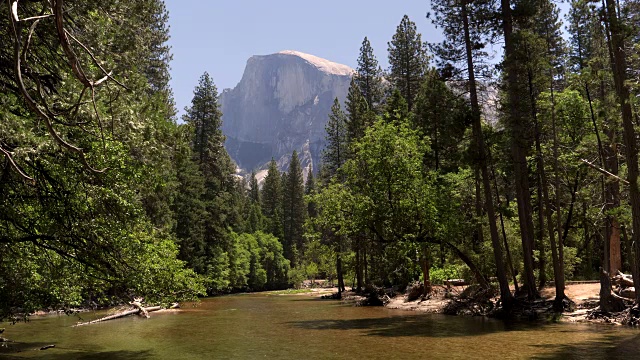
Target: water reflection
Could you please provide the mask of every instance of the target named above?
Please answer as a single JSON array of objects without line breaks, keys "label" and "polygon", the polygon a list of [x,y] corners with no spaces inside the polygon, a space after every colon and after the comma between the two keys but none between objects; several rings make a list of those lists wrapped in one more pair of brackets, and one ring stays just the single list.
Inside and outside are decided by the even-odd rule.
[{"label": "water reflection", "polygon": [[[0,358],[20,359],[27,358],[54,359],[270,359],[415,359],[419,358],[442,359],[636,359],[640,351],[640,331],[619,327],[565,324],[518,323],[488,319],[429,315],[378,308],[355,307],[330,300],[319,300],[305,296],[271,296],[263,294],[206,298],[196,307],[186,305],[180,313],[152,314],[151,319],[125,318],[79,328],[70,327],[78,318],[68,316],[37,318],[26,324],[7,325],[6,336],[18,342],[12,345],[12,352],[0,350]],[[47,344],[55,344],[56,348],[43,351],[33,350]],[[82,314],[85,319],[102,314]]]},{"label": "water reflection", "polygon": [[519,331],[533,331],[540,328],[540,324],[528,323],[518,323],[498,321],[481,318],[465,318],[461,322],[459,318],[435,315],[399,315],[388,317],[378,318],[317,320],[288,322],[289,325],[308,330],[365,330],[365,335],[370,336],[401,337],[409,336],[428,337],[457,337],[476,336],[496,332]]}]

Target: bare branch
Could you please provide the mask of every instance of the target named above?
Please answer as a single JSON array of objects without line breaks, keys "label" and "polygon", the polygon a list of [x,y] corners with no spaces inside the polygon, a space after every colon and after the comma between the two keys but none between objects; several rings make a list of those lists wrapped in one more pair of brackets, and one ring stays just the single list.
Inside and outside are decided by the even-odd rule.
[{"label": "bare branch", "polygon": [[19,19],[17,9],[18,11],[18,2],[17,0],[13,2],[11,6],[11,13],[15,22],[19,22],[20,21]]},{"label": "bare branch", "polygon": [[125,89],[130,90],[126,86],[114,78],[112,76],[112,72],[107,72],[104,68],[98,61],[94,54],[90,50],[89,48],[72,35],[72,34],[65,30],[67,35],[84,49],[92,59],[94,63],[98,66],[105,75],[106,77],[102,79],[94,82],[94,86],[98,86],[101,83],[106,80],[105,78],[107,78],[112,80]]},{"label": "bare branch", "polygon": [[17,164],[14,160],[11,154],[11,153],[6,150],[1,146],[0,147],[0,152],[2,152],[10,164],[23,179],[28,181],[32,183],[35,183],[35,179],[29,176],[25,173],[22,170]]},{"label": "bare branch", "polygon": [[606,170],[599,167],[594,164],[591,163],[585,159],[581,159],[582,162],[586,164],[590,167],[598,171],[603,174],[613,178],[616,180],[621,182],[629,186],[629,182],[627,180],[623,179],[618,176],[613,174]]},{"label": "bare branch", "polygon": [[[53,126],[51,117],[42,110],[31,96],[27,90],[22,76],[21,59],[20,53],[21,43],[20,25],[11,17],[11,24],[14,35],[14,70],[17,84],[21,94],[29,108],[39,116],[44,121],[49,133],[59,145],[74,153],[78,154],[82,163],[93,172],[100,173],[106,171],[106,169],[100,170],[95,169],[88,164],[83,150],[82,149],[67,142],[57,133]],[[14,4],[14,7],[17,6],[17,0]],[[89,88],[91,85],[89,82]]]},{"label": "bare branch", "polygon": [[29,32],[22,51],[22,60],[25,64],[27,62],[26,55],[29,47],[31,43],[32,36],[35,30],[35,29],[39,22],[39,20],[36,20],[31,26],[29,30]]},{"label": "bare branch", "polygon": [[25,18],[19,21],[24,22],[30,21],[44,19],[49,18],[55,16],[52,14],[45,14],[47,15],[42,15],[26,18]]},{"label": "bare branch", "polygon": [[82,69],[79,61],[75,53],[71,47],[67,34],[64,28],[63,0],[53,0],[54,6],[54,12],[56,23],[56,27],[59,39],[64,52],[68,59],[73,72],[77,79],[84,85],[88,87],[94,86],[93,84],[87,77]]},{"label": "bare branch", "polygon": [[92,95],[92,99],[93,107],[98,121],[102,142],[104,147],[106,145],[105,140],[103,126],[102,122],[96,102],[95,95],[95,88],[91,88]]}]

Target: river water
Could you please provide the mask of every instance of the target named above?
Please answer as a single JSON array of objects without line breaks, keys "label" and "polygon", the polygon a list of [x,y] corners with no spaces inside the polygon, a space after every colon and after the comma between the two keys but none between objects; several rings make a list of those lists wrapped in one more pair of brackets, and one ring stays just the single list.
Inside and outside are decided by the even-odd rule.
[{"label": "river water", "polygon": [[[180,312],[152,313],[150,319],[131,317],[75,328],[70,326],[79,320],[77,316],[57,316],[33,317],[30,322],[6,326],[5,336],[14,341],[8,348],[0,345],[0,358],[18,359],[27,358],[58,359],[368,359],[531,359],[640,359],[640,331],[621,327],[580,324],[552,324],[512,323],[489,319],[432,315],[373,307],[355,307],[331,300],[322,300],[304,295],[272,295],[258,294],[229,296],[205,299],[195,306],[186,304]],[[81,320],[90,320],[104,313],[84,313]],[[36,349],[49,344],[55,344],[55,348],[42,351]]]}]

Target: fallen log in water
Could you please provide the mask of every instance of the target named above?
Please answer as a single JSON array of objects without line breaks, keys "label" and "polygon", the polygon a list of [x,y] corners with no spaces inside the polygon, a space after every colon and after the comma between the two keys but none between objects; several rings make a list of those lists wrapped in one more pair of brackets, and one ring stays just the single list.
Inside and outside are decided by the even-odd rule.
[{"label": "fallen log in water", "polygon": [[[83,326],[120,318],[132,315],[140,314],[142,316],[149,318],[149,313],[164,309],[160,306],[142,307],[139,302],[136,301],[131,303],[135,308],[111,315],[87,322],[83,322],[73,325],[73,327]],[[174,309],[179,307],[179,304],[175,303],[168,309]]]}]

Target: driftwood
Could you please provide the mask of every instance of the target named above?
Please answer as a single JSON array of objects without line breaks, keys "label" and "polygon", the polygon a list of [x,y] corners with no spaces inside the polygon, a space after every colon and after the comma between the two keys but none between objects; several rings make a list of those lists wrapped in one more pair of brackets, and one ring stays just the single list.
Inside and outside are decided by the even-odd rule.
[{"label": "driftwood", "polygon": [[135,301],[129,303],[132,305],[136,308],[139,309],[139,313],[140,315],[146,317],[144,318],[149,318],[149,311],[142,306],[141,301],[136,299]]},{"label": "driftwood", "polygon": [[635,294],[636,294],[632,276],[625,274],[620,271],[616,275],[611,278],[611,283],[619,286],[616,290],[612,291],[612,295],[617,298],[626,300],[635,299]]},{"label": "driftwood", "polygon": [[454,286],[465,286],[470,284],[464,279],[447,279],[449,280],[445,280],[444,283],[445,285]]},{"label": "driftwood", "polygon": [[635,299],[635,288],[633,287],[627,287],[629,288],[620,289],[619,291],[619,295],[623,297],[631,299]]},{"label": "driftwood", "polygon": [[[149,318],[149,313],[163,309],[163,307],[159,306],[143,307],[139,301],[135,301],[130,303],[132,305],[136,308],[128,310],[119,313],[107,316],[94,320],[87,322],[83,322],[72,325],[75,327],[93,324],[106,321],[120,318],[128,316],[137,314],[146,317],[144,318]],[[174,309],[179,307],[179,304],[175,303],[168,309]]]},{"label": "driftwood", "polygon": [[632,287],[634,286],[633,279],[631,275],[627,275],[619,271],[617,272],[619,273],[612,278],[612,283],[615,284],[625,287]]}]

